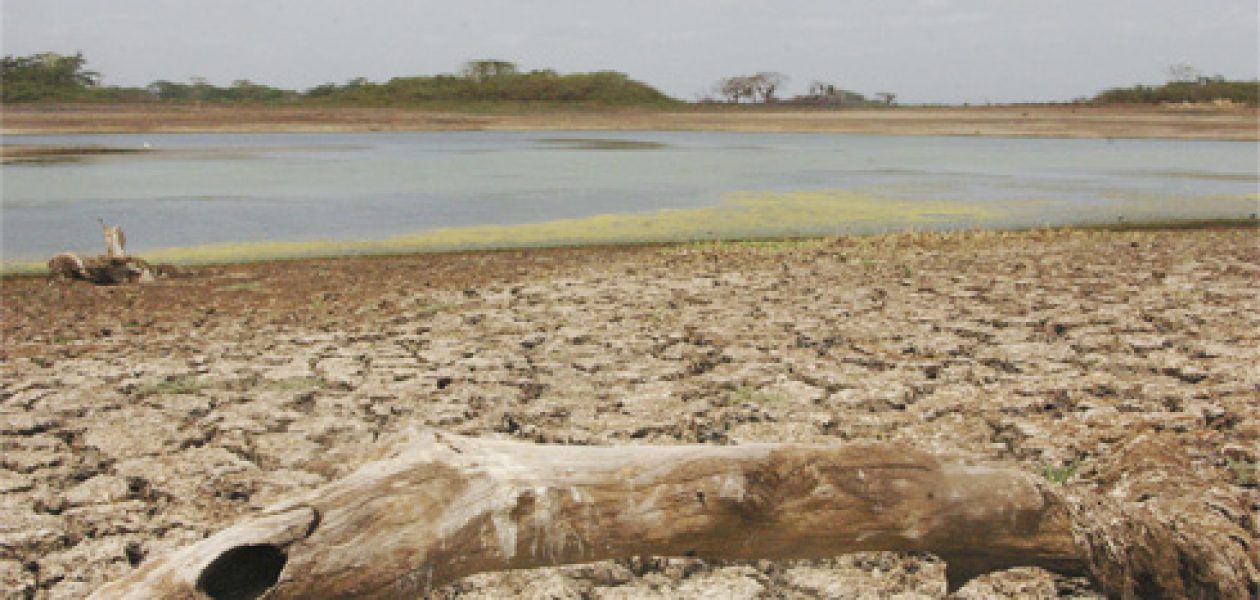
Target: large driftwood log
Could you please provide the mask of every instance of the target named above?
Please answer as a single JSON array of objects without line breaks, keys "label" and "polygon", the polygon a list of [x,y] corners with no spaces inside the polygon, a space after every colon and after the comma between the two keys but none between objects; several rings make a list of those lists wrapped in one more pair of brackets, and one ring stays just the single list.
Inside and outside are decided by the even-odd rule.
[{"label": "large driftwood log", "polygon": [[[890,445],[809,446],[783,445],[628,447],[547,446],[423,433],[382,460],[367,465],[351,475],[161,559],[148,562],[131,575],[99,590],[95,598],[306,598],[413,597],[473,573],[644,555],[771,559],[825,557],[861,550],[925,550],[945,559],[951,588],[981,573],[1017,566],[1040,566],[1060,573],[1083,574],[1117,556],[1101,551],[1125,540],[1107,535],[1090,540],[1074,527],[1075,508],[1041,481],[1018,471],[946,464],[925,453]],[[1096,578],[1113,596],[1133,596],[1133,581],[1152,579],[1126,565],[1106,564],[1110,577]],[[1150,592],[1172,595],[1180,579]]]},{"label": "large driftwood log", "polygon": [[147,283],[160,276],[169,276],[176,273],[175,268],[165,265],[160,265],[155,268],[142,259],[125,255],[126,236],[118,225],[107,225],[103,220],[99,219],[106,248],[106,254],[84,259],[71,252],[59,253],[47,262],[49,282],[77,280],[85,280],[101,285],[111,285],[136,282]]},{"label": "large driftwood log", "polygon": [[49,282],[76,280],[85,280],[100,285],[112,285],[128,283],[145,283],[153,281],[156,277],[170,271],[160,266],[157,270],[147,262],[137,257],[113,257],[104,255],[83,259],[72,253],[67,252],[56,255],[48,262]]}]

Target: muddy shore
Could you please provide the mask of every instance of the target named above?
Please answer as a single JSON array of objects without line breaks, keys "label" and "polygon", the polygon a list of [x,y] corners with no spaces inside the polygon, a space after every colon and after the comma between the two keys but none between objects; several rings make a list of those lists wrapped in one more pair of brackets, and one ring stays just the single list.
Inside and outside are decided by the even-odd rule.
[{"label": "muddy shore", "polygon": [[[899,442],[969,461],[1020,468],[1067,487],[1124,497],[1144,506],[1208,503],[1242,541],[1260,536],[1256,465],[1260,436],[1260,238],[1255,227],[1174,231],[1067,231],[920,233],[807,241],[513,251],[294,261],[198,268],[152,285],[114,288],[9,277],[0,289],[3,336],[0,399],[0,589],[7,598],[75,598],[155,556],[202,537],[278,500],[351,472],[393,434],[416,425],[465,434],[564,444],[736,444],[754,442]],[[442,590],[443,598],[769,598],[946,597],[942,563],[927,554],[864,553],[820,561],[705,563],[695,559],[638,559],[555,569],[476,576]],[[1086,582],[1021,568],[972,581],[957,598],[1097,598]],[[1177,472],[1140,467],[1155,450],[1175,457]]]},{"label": "muddy shore", "polygon": [[1028,137],[1201,139],[1254,141],[1260,138],[1260,110],[1245,107],[1184,109],[1159,107],[1047,105],[963,107],[911,107],[831,110],[772,107],[690,106],[678,109],[588,109],[548,107],[526,108],[497,107],[472,111],[387,108],[311,107],[241,105],[101,104],[42,105],[3,105],[3,134],[114,133],[431,131],[460,130],[620,130],[714,131]]}]

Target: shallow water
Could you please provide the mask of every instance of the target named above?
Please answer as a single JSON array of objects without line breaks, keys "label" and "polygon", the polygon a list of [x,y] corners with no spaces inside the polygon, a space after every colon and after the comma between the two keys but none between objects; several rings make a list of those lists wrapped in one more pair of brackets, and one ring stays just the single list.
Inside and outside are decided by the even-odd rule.
[{"label": "shallow water", "polygon": [[838,233],[914,227],[1012,226],[1174,218],[1244,218],[1257,211],[1260,151],[1254,143],[1156,140],[1093,140],[690,132],[417,132],[344,134],[191,134],[8,136],[4,143],[152,147],[153,152],[5,165],[3,169],[3,258],[6,263],[41,260],[58,251],[100,252],[98,217],[125,227],[131,252],[189,261],[262,255],[386,251],[556,243]]}]

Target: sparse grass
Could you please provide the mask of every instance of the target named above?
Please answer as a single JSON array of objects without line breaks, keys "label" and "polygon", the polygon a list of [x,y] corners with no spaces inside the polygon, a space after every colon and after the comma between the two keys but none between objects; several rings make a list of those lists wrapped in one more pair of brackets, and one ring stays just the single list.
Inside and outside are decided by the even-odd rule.
[{"label": "sparse grass", "polygon": [[208,383],[190,375],[170,376],[160,381],[140,385],[134,390],[134,394],[140,397],[159,395],[192,394],[209,387]]},{"label": "sparse grass", "polygon": [[1172,230],[1181,230],[1251,228],[1260,228],[1260,220],[1253,216],[1246,218],[1196,219],[1167,219],[1128,221],[1114,223],[1086,224],[1074,225],[1070,228],[1087,231],[1095,231],[1099,230],[1113,232]]},{"label": "sparse grass", "polygon": [[1045,465],[1043,471],[1043,475],[1048,481],[1058,484],[1063,484],[1073,477],[1080,466],[1073,462],[1061,466]]},{"label": "sparse grass", "polygon": [[257,281],[249,281],[247,282],[243,282],[231,284],[217,288],[217,291],[229,292],[242,291],[257,291],[262,289],[262,284]]},{"label": "sparse grass", "polygon": [[435,303],[426,305],[420,308],[421,313],[426,314],[435,314],[450,311],[456,308],[457,305],[452,303]]},{"label": "sparse grass", "polygon": [[767,404],[775,404],[785,402],[788,398],[781,393],[765,391],[746,386],[741,386],[730,392],[729,397],[733,400],[740,403]]},{"label": "sparse grass", "polygon": [[672,245],[661,248],[660,253],[667,255],[685,254],[691,252],[741,252],[773,255],[800,250],[808,250],[822,247],[832,242],[833,238],[809,237],[811,238],[794,238],[696,241],[683,244]]},{"label": "sparse grass", "polygon": [[1258,469],[1256,463],[1248,460],[1238,460],[1231,458],[1227,458],[1226,465],[1237,484],[1247,486],[1257,484],[1257,473]]}]

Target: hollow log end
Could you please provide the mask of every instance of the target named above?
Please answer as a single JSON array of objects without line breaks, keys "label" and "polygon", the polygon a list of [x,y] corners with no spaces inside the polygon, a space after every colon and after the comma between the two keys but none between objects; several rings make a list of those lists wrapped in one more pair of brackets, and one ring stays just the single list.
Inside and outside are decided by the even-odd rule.
[{"label": "hollow log end", "polygon": [[310,536],[318,526],[321,518],[319,511],[304,503],[274,507],[255,519],[236,525],[164,559],[147,563],[129,575],[97,590],[90,598],[100,600],[125,600],[159,598],[177,598],[203,600],[250,600],[262,597],[280,582],[288,559],[288,547]]}]

